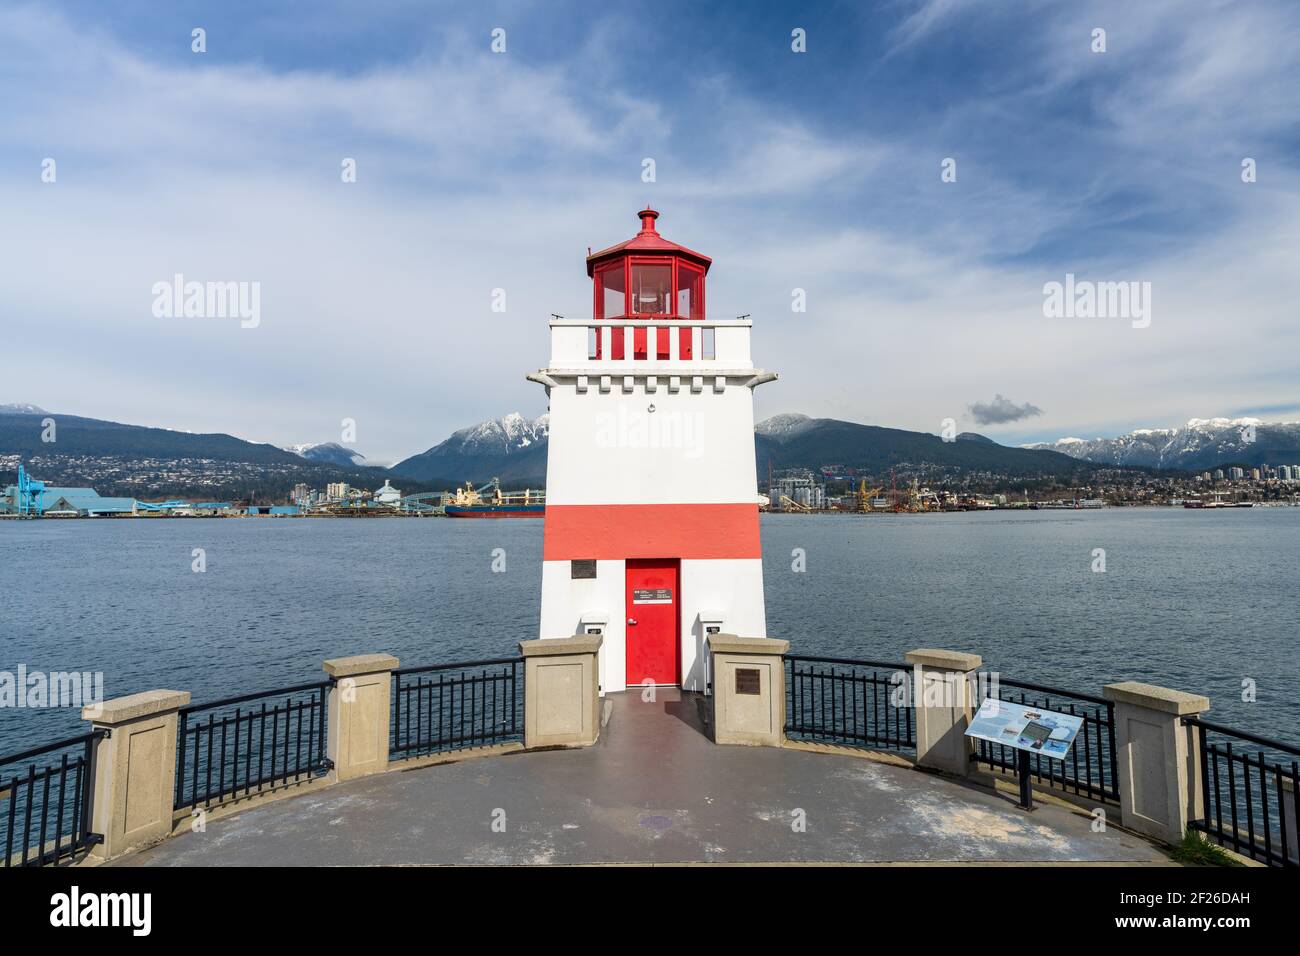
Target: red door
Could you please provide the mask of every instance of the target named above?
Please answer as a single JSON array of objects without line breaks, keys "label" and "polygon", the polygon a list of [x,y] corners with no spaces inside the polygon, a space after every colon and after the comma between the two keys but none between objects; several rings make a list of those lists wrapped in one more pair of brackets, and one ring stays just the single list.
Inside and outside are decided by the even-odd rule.
[{"label": "red door", "polygon": [[679,560],[629,559],[626,563],[626,678],[629,688],[648,682],[659,685],[679,685]]}]

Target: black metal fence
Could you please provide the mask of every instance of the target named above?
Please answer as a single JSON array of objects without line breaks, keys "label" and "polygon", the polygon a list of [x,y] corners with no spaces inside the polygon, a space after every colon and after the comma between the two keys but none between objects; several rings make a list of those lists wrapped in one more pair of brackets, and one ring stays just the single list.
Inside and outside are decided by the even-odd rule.
[{"label": "black metal fence", "polygon": [[175,808],[209,806],[271,786],[286,784],[326,772],[332,765],[326,755],[327,696],[333,682],[323,681],[183,707],[179,712]]},{"label": "black metal fence", "polygon": [[398,669],[393,672],[391,745],[390,752],[395,759],[517,740],[523,737],[523,684],[524,658],[517,657]]},{"label": "black metal fence", "polygon": [[912,668],[905,664],[832,658],[786,655],[786,735],[798,738],[883,749],[915,750],[916,740],[907,682]]},{"label": "black metal fence", "polygon": [[1300,748],[1191,717],[1183,717],[1182,722],[1197,729],[1203,816],[1189,825],[1209,836],[1212,840],[1252,859],[1275,866],[1300,867],[1300,759]]},{"label": "black metal fence", "polygon": [[96,731],[0,758],[0,843],[4,848],[3,866],[42,866],[56,863],[102,841],[102,836],[91,831],[93,748],[106,731]]},{"label": "black metal fence", "polygon": [[[1119,798],[1113,704],[1102,698],[1040,685],[998,678],[996,686],[999,699],[1024,705],[1082,717],[1082,726],[1067,756],[1060,760],[1032,754],[1030,766],[1032,779],[1069,792],[1105,802],[1118,803]],[[1000,770],[1016,773],[1018,755],[1016,749],[979,740],[975,752],[975,761]],[[987,690],[994,689],[991,681],[980,685]],[[982,702],[974,701],[976,708]]]}]

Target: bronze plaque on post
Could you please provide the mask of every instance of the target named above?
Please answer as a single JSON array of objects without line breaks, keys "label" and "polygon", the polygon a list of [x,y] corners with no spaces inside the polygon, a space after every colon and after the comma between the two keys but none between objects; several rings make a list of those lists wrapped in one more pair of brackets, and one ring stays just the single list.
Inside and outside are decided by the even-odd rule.
[{"label": "bronze plaque on post", "polygon": [[739,695],[761,695],[761,685],[760,670],[755,668],[737,668],[735,672],[735,693]]}]

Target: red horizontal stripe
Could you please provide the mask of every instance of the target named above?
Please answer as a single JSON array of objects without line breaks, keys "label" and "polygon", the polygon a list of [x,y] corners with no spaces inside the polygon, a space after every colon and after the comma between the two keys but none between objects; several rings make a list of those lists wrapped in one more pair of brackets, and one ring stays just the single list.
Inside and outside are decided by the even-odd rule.
[{"label": "red horizontal stripe", "polygon": [[577,505],[546,505],[543,560],[655,558],[708,559],[746,559],[762,557],[757,504]]}]

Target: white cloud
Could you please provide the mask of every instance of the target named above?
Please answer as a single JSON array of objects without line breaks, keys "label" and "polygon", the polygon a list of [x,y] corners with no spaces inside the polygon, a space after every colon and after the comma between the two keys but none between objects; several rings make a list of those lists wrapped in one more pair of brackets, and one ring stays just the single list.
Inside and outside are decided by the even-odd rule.
[{"label": "white cloud", "polygon": [[[1059,94],[1096,63],[1064,52],[1065,39],[1040,25],[1042,60],[1025,67],[1039,82],[919,133],[866,127],[842,134],[713,78],[700,79],[716,107],[706,141],[682,135],[681,115],[652,96],[571,71],[470,52],[433,54],[357,73],[153,60],[34,7],[0,12],[0,80],[25,94],[0,103],[0,207],[5,208],[3,309],[43,331],[6,340],[4,399],[125,421],[241,434],[276,443],[335,440],[340,417],[357,418],[359,451],[380,460],[418,452],[462,425],[514,409],[540,413],[545,397],[521,375],[545,362],[547,313],[590,314],[584,252],[631,236],[635,209],[653,199],[666,235],[715,258],[708,296],[714,316],[755,315],[755,355],[783,376],[757,393],[764,412],[792,410],[932,431],[996,388],[1047,409],[1035,426],[1090,434],[1105,421],[1159,423],[1276,400],[1280,382],[1295,380],[1299,192],[1282,156],[1264,156],[1260,184],[1211,183],[1195,148],[1219,149],[1216,117],[1242,138],[1253,128],[1277,136],[1298,94],[1277,81],[1294,63],[1294,30],[1266,4],[1252,8],[1215,48],[1209,27],[1233,20],[1224,7],[1199,22],[1166,18],[1170,56],[1157,56],[1154,20],[1124,13],[1130,34],[1111,32],[1116,78],[1095,104],[1124,156],[1051,186],[1026,180],[1028,161],[973,144],[1017,105]],[[1232,214],[1197,233],[1063,253],[1048,267],[1026,256],[1092,222],[1128,163],[1136,191],[1168,173],[1171,196],[1226,203]],[[151,317],[149,288],[179,271],[192,278],[261,280],[263,321],[257,330]],[[1066,273],[1154,283],[1153,326],[1043,319],[1041,285]],[[970,5],[936,1],[898,36],[918,46]],[[1083,167],[1064,117],[1043,134],[1051,151]],[[638,181],[645,142],[662,144],[658,184]],[[581,49],[593,62],[621,28],[606,20]],[[939,184],[938,160],[959,153],[959,183]],[[58,185],[37,183],[40,156],[59,157]],[[359,183],[339,182],[339,160],[358,158]],[[488,310],[490,291],[501,286],[509,297],[505,316]],[[790,313],[791,288],[808,291],[809,313]]]}]

